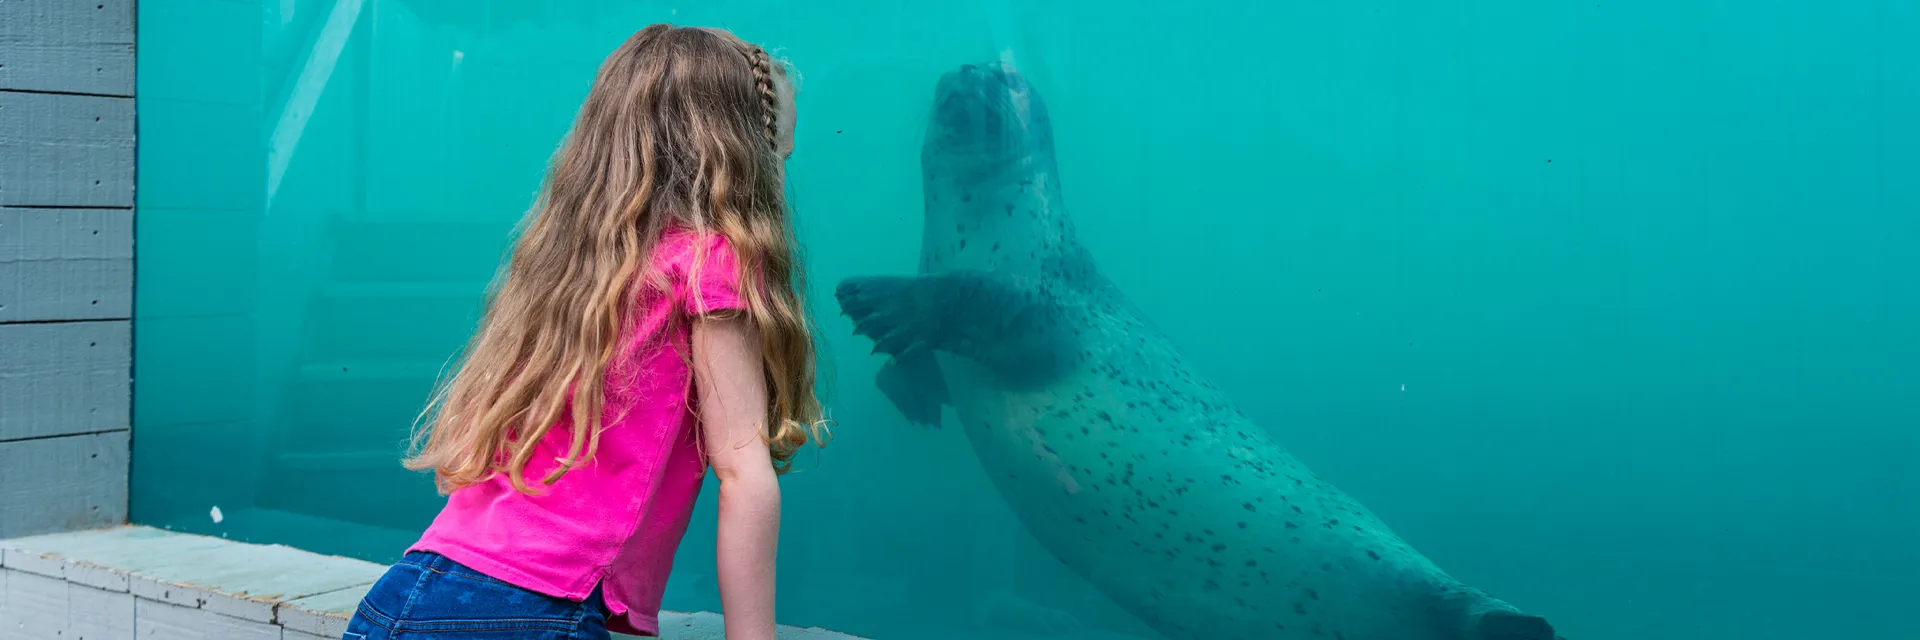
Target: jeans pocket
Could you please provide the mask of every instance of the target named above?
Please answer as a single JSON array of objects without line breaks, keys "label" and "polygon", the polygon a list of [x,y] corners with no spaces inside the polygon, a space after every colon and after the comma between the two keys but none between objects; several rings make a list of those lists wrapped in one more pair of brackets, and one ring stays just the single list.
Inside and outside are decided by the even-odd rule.
[{"label": "jeans pocket", "polygon": [[370,613],[364,605],[361,613],[372,619],[382,613],[391,616],[389,624],[383,625],[395,635],[437,634],[469,640],[569,640],[581,628],[586,611],[582,603],[543,594],[519,587],[442,558],[427,558],[417,563],[403,563],[395,567],[410,567],[415,578],[400,601],[400,609],[389,609],[383,606]]},{"label": "jeans pocket", "polygon": [[392,566],[369,588],[349,620],[347,628],[343,636],[343,640],[384,640],[392,636],[392,630],[398,619],[407,609],[408,603],[421,580],[423,568],[409,564],[397,564]]}]

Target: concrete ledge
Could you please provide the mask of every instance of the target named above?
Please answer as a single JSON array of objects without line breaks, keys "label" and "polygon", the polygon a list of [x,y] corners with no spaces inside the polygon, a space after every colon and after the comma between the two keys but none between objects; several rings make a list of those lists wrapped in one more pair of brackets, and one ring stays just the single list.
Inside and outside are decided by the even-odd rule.
[{"label": "concrete ledge", "polygon": [[[258,545],[134,526],[0,540],[0,637],[25,640],[86,638],[307,640],[342,637],[347,620],[362,596],[387,567],[348,558],[326,556],[277,545]],[[717,640],[723,637],[718,614],[661,612],[662,637],[683,640]],[[783,628],[779,637],[790,640],[859,640],[851,636],[818,629]]]}]

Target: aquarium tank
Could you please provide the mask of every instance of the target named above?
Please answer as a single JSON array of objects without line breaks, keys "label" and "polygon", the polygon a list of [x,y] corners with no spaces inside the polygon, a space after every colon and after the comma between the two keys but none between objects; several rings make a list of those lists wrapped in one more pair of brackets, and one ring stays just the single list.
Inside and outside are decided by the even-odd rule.
[{"label": "aquarium tank", "polygon": [[[778,593],[781,622],[885,639],[1534,638],[1540,617],[1568,640],[1779,640],[1920,637],[1920,329],[1920,4],[1901,0],[1845,2],[1601,1],[1110,1],[146,0],[138,5],[138,195],[133,520],[140,524],[385,562],[396,560],[442,504],[429,479],[398,464],[429,391],[473,330],[485,290],[603,56],[640,27],[656,22],[723,27],[766,47],[794,69],[799,118],[788,188],[802,243],[834,441],[803,452],[785,482]],[[678,555],[665,607],[717,611],[712,481]]]}]

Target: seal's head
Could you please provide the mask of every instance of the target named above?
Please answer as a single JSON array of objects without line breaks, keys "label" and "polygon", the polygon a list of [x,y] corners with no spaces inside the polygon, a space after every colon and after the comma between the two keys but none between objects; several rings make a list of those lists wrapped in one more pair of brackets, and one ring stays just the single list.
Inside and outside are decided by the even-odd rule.
[{"label": "seal's head", "polygon": [[988,172],[1019,172],[1045,168],[1033,166],[1034,162],[1052,163],[1053,153],[1051,127],[1046,108],[1039,95],[1021,74],[1002,62],[984,65],[968,64],[944,75],[937,84],[933,108],[923,151],[923,163],[930,170],[959,171],[977,178]]},{"label": "seal's head", "polygon": [[[923,190],[926,199],[922,270],[979,269],[1033,273],[1059,268],[1062,251],[1074,248],[1072,227],[1062,200],[1049,115],[1038,90],[1006,63],[966,64],[943,75],[937,83],[922,152]],[[1085,266],[1085,259],[1075,259],[1073,264]]]}]

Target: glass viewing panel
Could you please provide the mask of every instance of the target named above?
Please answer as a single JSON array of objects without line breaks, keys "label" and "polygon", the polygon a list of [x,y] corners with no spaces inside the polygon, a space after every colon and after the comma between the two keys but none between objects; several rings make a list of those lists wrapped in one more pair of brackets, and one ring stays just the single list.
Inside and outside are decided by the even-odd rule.
[{"label": "glass viewing panel", "polygon": [[[142,1],[134,519],[144,524],[391,562],[429,521],[442,499],[396,461],[434,378],[474,326],[480,295],[603,55],[652,21],[724,26],[790,60],[800,75],[798,144],[789,184],[807,256],[837,440],[786,479],[778,610],[783,621],[879,638],[1432,638],[1392,606],[1442,602],[1435,570],[1549,620],[1569,639],[1679,640],[1920,637],[1920,499],[1920,250],[1920,17],[1911,3],[1443,2],[669,2],[490,0]],[[711,481],[670,583],[668,609],[716,610]],[[962,346],[888,368],[847,312]],[[971,294],[922,280],[917,308],[869,287],[844,306],[834,292],[852,277],[913,275],[971,269]],[[944,395],[937,428],[907,420]]]}]

